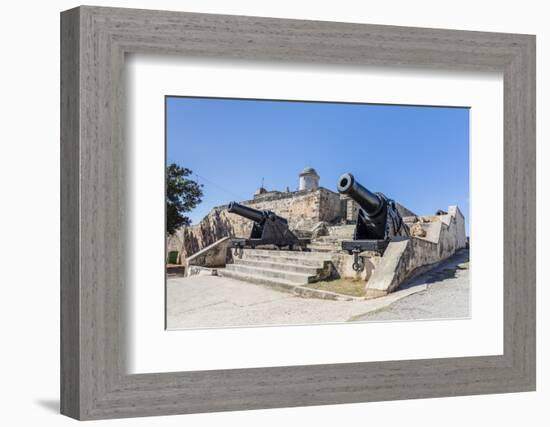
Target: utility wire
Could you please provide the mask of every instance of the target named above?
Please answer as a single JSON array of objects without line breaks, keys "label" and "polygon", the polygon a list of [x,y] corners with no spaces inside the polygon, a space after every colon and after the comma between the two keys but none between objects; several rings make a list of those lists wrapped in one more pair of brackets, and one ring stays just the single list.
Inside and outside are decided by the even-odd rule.
[{"label": "utility wire", "polygon": [[194,173],[195,176],[203,180],[208,182],[212,185],[233,196],[239,198],[239,200],[248,200],[249,198],[243,196],[235,193],[207,178],[203,176],[196,173]]}]

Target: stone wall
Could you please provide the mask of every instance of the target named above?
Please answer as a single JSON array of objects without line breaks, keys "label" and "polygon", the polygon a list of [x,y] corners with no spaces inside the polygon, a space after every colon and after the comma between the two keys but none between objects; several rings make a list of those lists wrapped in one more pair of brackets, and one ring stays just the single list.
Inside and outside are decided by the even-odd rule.
[{"label": "stone wall", "polygon": [[324,221],[322,222],[332,223],[339,220],[343,218],[342,205],[340,199],[340,195],[331,191],[327,190],[323,188],[319,188],[319,206],[317,222]]},{"label": "stone wall", "polygon": [[359,207],[357,203],[347,196],[342,196],[342,202],[345,215],[345,218],[346,222],[350,223],[356,221],[357,216],[358,212],[357,212]]},{"label": "stone wall", "polygon": [[[253,200],[246,201],[241,203],[254,208],[262,210],[265,209],[273,211],[278,215],[287,219],[291,229],[309,230],[320,221],[325,221],[331,223],[340,218],[340,210],[339,195],[322,187],[317,189],[275,194],[272,196],[266,196]],[[240,237],[248,237],[246,236],[237,236]]]},{"label": "stone wall", "polygon": [[450,206],[447,215],[421,217],[417,223],[428,232],[425,237],[412,237],[399,241],[392,241],[384,252],[366,285],[366,298],[374,298],[385,295],[396,290],[403,281],[421,272],[439,262],[451,256],[458,250],[466,247],[466,238],[463,213],[455,206]]},{"label": "stone wall", "polygon": [[[261,210],[270,210],[287,219],[291,230],[310,230],[320,221],[331,223],[341,220],[340,195],[322,187],[317,189],[292,192],[279,192],[269,193],[257,198],[239,203]],[[178,251],[180,255],[179,263],[184,263],[185,259],[211,244],[224,237],[238,237],[245,238],[249,237],[252,225],[252,221],[235,214],[231,214],[226,211],[226,206],[221,206],[211,210],[207,216],[198,224],[180,229],[172,236],[167,239],[167,251]]]},{"label": "stone wall", "polygon": [[247,221],[226,212],[225,209],[217,208],[213,208],[208,214],[200,223],[179,229],[176,233],[167,239],[167,251],[175,251],[179,252],[178,263],[184,264],[187,258],[224,237],[232,237],[244,235],[248,232],[249,234],[252,225],[250,221]]}]

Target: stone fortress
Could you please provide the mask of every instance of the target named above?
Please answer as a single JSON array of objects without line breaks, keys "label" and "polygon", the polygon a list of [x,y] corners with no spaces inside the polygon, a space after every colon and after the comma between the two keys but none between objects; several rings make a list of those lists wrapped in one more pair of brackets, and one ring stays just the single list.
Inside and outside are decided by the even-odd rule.
[{"label": "stone fortress", "polygon": [[334,299],[340,299],[338,295],[313,291],[302,286],[311,282],[336,278],[362,279],[366,282],[366,298],[380,297],[395,290],[405,280],[445,259],[467,245],[463,215],[456,206],[450,206],[447,211],[438,211],[438,215],[419,216],[397,203],[397,208],[410,230],[410,238],[402,241],[391,242],[382,256],[374,253],[360,253],[365,265],[361,272],[356,272],[352,267],[354,257],[341,249],[341,241],[352,238],[359,207],[356,202],[347,196],[319,186],[320,177],[314,168],[307,167],[299,175],[299,185],[297,191],[269,191],[262,187],[255,191],[253,198],[239,203],[260,210],[269,210],[288,220],[289,227],[297,236],[311,239],[306,252],[262,249],[246,249],[243,258],[234,257],[229,248],[229,239],[249,236],[253,221],[227,212],[227,205],[215,207],[197,224],[182,228],[167,239],[167,252],[177,252],[177,262],[185,267],[185,274],[217,274],[251,282],[272,286],[304,296]]}]

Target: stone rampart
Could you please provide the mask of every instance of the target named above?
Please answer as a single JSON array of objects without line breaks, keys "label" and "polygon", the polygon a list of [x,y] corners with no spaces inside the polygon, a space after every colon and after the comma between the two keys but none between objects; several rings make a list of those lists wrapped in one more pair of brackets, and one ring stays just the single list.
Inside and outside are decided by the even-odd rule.
[{"label": "stone rampart", "polygon": [[[270,210],[287,219],[291,230],[310,230],[320,221],[331,223],[341,220],[341,206],[340,195],[322,187],[316,189],[291,192],[275,192],[258,198],[245,201],[239,203],[261,210]],[[185,259],[211,244],[224,237],[249,237],[252,225],[252,221],[235,214],[227,213],[226,204],[212,209],[200,223],[179,230],[167,240],[167,251],[179,251],[178,263],[184,263]]]}]

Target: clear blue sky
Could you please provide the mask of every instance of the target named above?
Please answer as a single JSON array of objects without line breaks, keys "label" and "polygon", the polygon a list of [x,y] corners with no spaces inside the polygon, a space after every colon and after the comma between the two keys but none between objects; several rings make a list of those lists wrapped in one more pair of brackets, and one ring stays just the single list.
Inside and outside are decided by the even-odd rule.
[{"label": "clear blue sky", "polygon": [[351,172],[365,186],[373,191],[380,191],[404,205],[419,215],[433,214],[437,209],[447,209],[448,205],[457,204],[465,215],[468,229],[469,203],[469,108],[457,108],[251,100],[167,97],[167,161],[192,169],[196,179],[205,186],[203,202],[189,215],[193,223],[198,223],[214,206],[251,198],[264,178],[264,186],[269,190],[297,190],[299,173],[307,166],[313,166],[320,176],[320,185],[336,192],[337,178],[345,172]]}]

